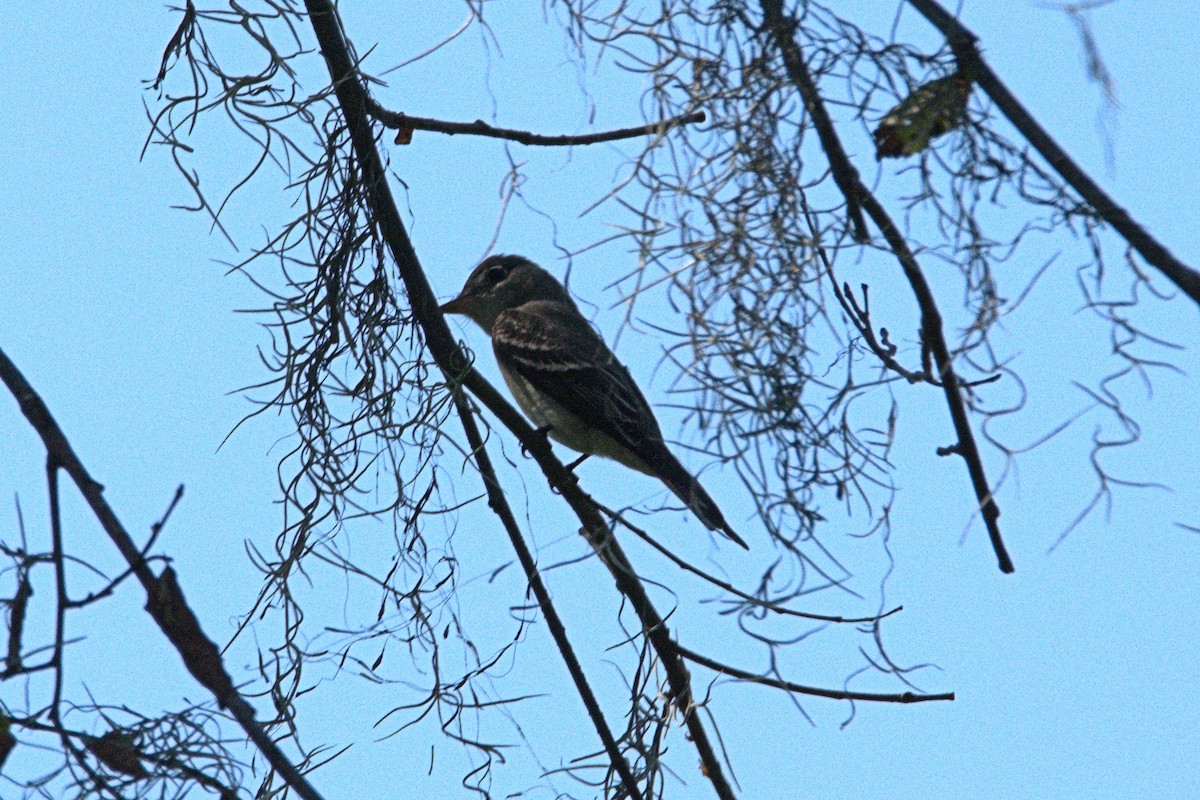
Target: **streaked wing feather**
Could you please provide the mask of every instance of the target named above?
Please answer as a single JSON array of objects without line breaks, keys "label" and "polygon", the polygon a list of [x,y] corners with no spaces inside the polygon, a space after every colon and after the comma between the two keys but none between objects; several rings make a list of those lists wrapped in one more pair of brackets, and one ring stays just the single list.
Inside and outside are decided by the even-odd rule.
[{"label": "streaked wing feather", "polygon": [[493,346],[500,362],[574,415],[587,422],[631,452],[701,519],[709,530],[718,530],[744,548],[748,545],[729,526],[715,502],[667,448],[651,408],[627,370],[574,308],[547,301],[535,301],[500,313],[492,329]]},{"label": "streaked wing feather", "polygon": [[492,331],[492,341],[498,357],[525,379],[575,415],[587,421],[636,454],[643,452],[648,441],[662,442],[661,432],[650,407],[628,372],[595,332],[575,310],[551,302],[533,302],[501,313]]}]

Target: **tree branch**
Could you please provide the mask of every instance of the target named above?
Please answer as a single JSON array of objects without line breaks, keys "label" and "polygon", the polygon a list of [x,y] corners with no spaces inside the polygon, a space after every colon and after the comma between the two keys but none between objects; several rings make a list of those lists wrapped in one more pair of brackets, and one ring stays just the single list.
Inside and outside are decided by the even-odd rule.
[{"label": "tree branch", "polygon": [[[761,4],[764,14],[764,27],[776,38],[787,70],[799,91],[812,120],[823,150],[827,154],[833,179],[846,200],[848,217],[854,230],[854,238],[862,244],[870,240],[857,193],[857,187],[860,183],[858,172],[846,154],[821,96],[809,72],[799,47],[794,45],[793,34],[796,24],[794,19],[784,17],[782,0],[762,0]],[[785,46],[785,41],[793,46]]]},{"label": "tree branch", "polygon": [[1200,305],[1200,272],[1180,261],[1152,236],[1087,175],[1036,121],[1001,81],[982,58],[977,47],[978,37],[960,23],[935,0],[907,0],[911,5],[945,36],[955,54],[960,69],[986,92],[999,109],[1056,172],[1140,255],[1195,302]]},{"label": "tree branch", "polygon": [[479,120],[468,123],[454,122],[411,116],[385,109],[372,98],[368,96],[366,100],[367,113],[389,128],[400,129],[396,142],[400,143],[406,131],[421,130],[451,135],[462,134],[504,139],[526,145],[543,146],[561,146],[586,145],[650,135],[661,135],[674,128],[688,124],[704,122],[707,118],[705,112],[699,111],[644,125],[588,134],[572,135],[544,135],[513,129],[497,128]]},{"label": "tree branch", "polygon": [[[429,351],[448,380],[468,387],[510,427],[525,428],[524,442],[540,444],[543,457],[552,458],[546,438],[537,436],[520,415],[472,368],[449,330],[397,210],[375,142],[375,135],[367,114],[369,97],[350,57],[337,14],[326,0],[305,0],[309,16],[328,67],[363,176],[372,210],[405,286],[415,320],[423,332]],[[454,403],[486,487],[490,505],[506,529],[551,632],[612,765],[630,797],[642,797],[633,773],[618,747],[576,657],[510,509],[490,461],[471,409],[460,392],[454,391]],[[566,469],[554,459],[558,474],[551,477],[552,483],[568,484]]]},{"label": "tree branch", "polygon": [[685,658],[715,671],[738,679],[774,687],[796,693],[840,700],[855,700],[906,704],[936,701],[952,701],[956,698],[954,692],[928,695],[922,695],[911,692],[895,693],[874,693],[824,689],[807,686],[750,672],[721,663],[678,645],[679,651]]},{"label": "tree branch", "polygon": [[[0,378],[17,401],[23,413],[42,440],[47,452],[47,467],[53,500],[55,496],[56,472],[61,468],[71,477],[84,499],[147,593],[147,608],[180,655],[186,667],[214,696],[221,707],[228,709],[271,766],[297,795],[308,800],[321,800],[321,796],[282,752],[269,734],[257,720],[255,710],[237,691],[223,666],[215,645],[205,636],[192,612],[187,606],[171,569],[165,570],[161,578],[155,575],[103,496],[103,487],[90,476],[47,407],[6,354],[0,349]],[[171,615],[156,613],[157,608],[170,608]]]},{"label": "tree branch", "polygon": [[[849,193],[874,221],[898,260],[914,294],[921,312],[921,334],[924,346],[930,353],[936,365],[936,375],[944,392],[958,440],[953,450],[965,460],[982,516],[1002,572],[1011,573],[1014,568],[998,528],[999,509],[992,495],[962,397],[960,382],[953,368],[953,361],[944,337],[942,319],[934,295],[905,239],[880,202],[862,182],[830,125],[826,135],[835,146],[829,147],[823,135],[822,140],[834,174],[854,181],[842,190]],[[761,0],[767,27],[782,51],[789,75],[811,108],[810,97],[819,98],[819,94],[804,63],[802,51],[793,37],[796,21],[782,16],[782,3],[778,0]]]},{"label": "tree branch", "polygon": [[998,525],[999,510],[989,487],[982,461],[962,397],[960,382],[954,370],[953,361],[944,337],[942,319],[932,292],[906,241],[882,205],[865,186],[860,186],[863,207],[879,228],[899,262],[913,290],[921,310],[921,336],[923,344],[932,354],[958,440],[954,450],[966,463],[982,516],[1001,571],[1012,574],[1014,566],[1004,544]]}]

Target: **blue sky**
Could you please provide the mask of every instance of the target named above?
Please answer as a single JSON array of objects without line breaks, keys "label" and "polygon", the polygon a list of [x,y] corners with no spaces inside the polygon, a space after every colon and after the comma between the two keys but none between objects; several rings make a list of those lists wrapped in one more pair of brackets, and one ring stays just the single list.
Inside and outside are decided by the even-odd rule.
[{"label": "blue sky", "polygon": [[[863,580],[861,606],[815,597],[820,611],[853,614],[903,604],[884,632],[899,664],[933,663],[913,678],[924,691],[956,691],[956,702],[912,706],[858,705],[851,725],[846,703],[804,701],[811,723],[781,696],[762,687],[719,683],[712,704],[745,797],[868,798],[1182,797],[1200,793],[1200,698],[1196,690],[1199,536],[1175,523],[1200,526],[1197,441],[1197,309],[1179,300],[1147,302],[1131,313],[1139,324],[1186,346],[1172,357],[1184,374],[1158,373],[1152,391],[1126,391],[1144,439],[1105,462],[1119,475],[1167,484],[1172,490],[1118,489],[1110,514],[1095,513],[1050,552],[1095,487],[1081,448],[1102,420],[1088,415],[1060,441],[1028,455],[998,494],[1016,575],[1000,576],[978,524],[961,464],[931,456],[949,438],[943,407],[906,388],[896,456],[899,494],[889,546],[896,563],[881,597],[878,578]],[[161,540],[208,632],[224,642],[259,589],[245,543],[268,549],[280,526],[275,469],[290,429],[287,418],[261,417],[225,437],[251,406],[234,389],[262,380],[255,348],[268,342],[255,316],[233,312],[263,304],[256,290],[222,265],[239,257],[201,217],[171,208],[191,200],[165,151],[140,156],[147,129],[144,88],[179,17],[154,7],[132,20],[120,4],[28,4],[4,14],[0,47],[10,95],[0,107],[0,233],[6,245],[0,301],[0,345],[42,395],[131,532],[147,532],[181,482],[188,492]],[[1200,108],[1195,2],[1115,3],[1091,16],[1121,106],[1107,121],[1114,158],[1106,165],[1100,93],[1086,78],[1077,33],[1064,16],[1034,4],[973,1],[963,11],[992,66],[1051,133],[1128,210],[1187,264],[1200,265],[1193,193],[1200,180],[1193,139]],[[541,16],[495,7],[496,40],[486,86],[476,71],[485,44],[471,31],[437,56],[390,75],[380,102],[411,113],[558,133],[640,123],[638,79],[576,72]],[[400,795],[462,796],[463,755],[422,727],[385,739],[370,724],[405,697],[401,685],[376,686],[314,667],[315,690],[300,720],[308,744],[355,740],[356,747],[312,777],[326,797]],[[452,297],[494,235],[508,160],[497,142],[420,134],[414,145],[390,151],[410,232],[437,292]],[[1009,431],[1028,442],[1087,404],[1070,380],[1095,378],[1112,368],[1100,326],[1081,306],[1073,276],[1080,245],[1065,240],[1044,245],[1061,260],[1000,336],[1029,374],[1033,410]],[[553,236],[573,250],[608,235],[624,220],[611,208],[580,215],[617,173],[629,147],[536,152],[512,146],[528,177],[499,230],[496,251],[524,253],[562,275]],[[204,697],[156,635],[136,593],[128,591],[77,621],[67,692],[151,711]],[[520,746],[495,776],[498,793],[522,788],[544,767],[595,746],[540,623],[528,630],[494,689],[497,695],[544,691],[521,720],[533,753]],[[513,630],[508,608],[524,603],[523,586],[511,567],[492,583],[483,577],[512,559],[498,525],[479,503],[442,532],[468,583],[460,600],[478,641],[499,646]],[[616,725],[623,710],[613,614],[610,580],[590,561],[549,572],[548,581]],[[422,4],[421,15],[380,2],[343,5],[348,31],[375,73],[411,58],[454,29],[464,16],[455,4]],[[661,514],[660,536],[691,558],[750,581],[772,558],[731,475],[711,471],[704,478],[755,549],[712,548],[692,518]],[[47,540],[42,451],[13,402],[0,402],[0,498],[19,497],[30,541]],[[673,626],[682,640],[748,669],[762,669],[763,658],[701,600],[709,596],[633,545],[633,559],[678,592]],[[582,552],[564,510],[530,463],[503,473],[544,565]],[[618,244],[576,258],[571,283],[611,342],[623,315],[610,282],[634,257]],[[291,210],[280,179],[272,176],[232,202],[223,216],[243,251]],[[787,674],[798,682],[836,687],[857,661],[833,632],[791,652]],[[668,402],[669,374],[655,368],[661,345],[648,327],[623,331],[618,351],[655,405]],[[663,499],[656,484],[594,459],[580,470],[586,486],[611,505]],[[360,611],[334,571],[311,575],[315,622],[337,628]],[[66,503],[68,546],[112,572],[119,562],[73,495]],[[197,168],[215,190],[234,174],[216,119],[197,131]],[[390,526],[364,523],[342,531],[344,549],[363,559],[386,559]],[[709,797],[679,730],[671,752],[687,786],[672,786],[668,797]],[[253,678],[254,643],[244,636],[226,658],[236,677]],[[12,755],[7,774],[37,774],[45,756],[25,748]],[[483,336],[461,325],[487,376],[496,376]],[[17,511],[0,508],[0,539],[17,539]],[[679,416],[660,409],[667,434],[689,442]],[[0,683],[0,700],[19,708],[26,687]],[[480,491],[469,472],[453,490],[462,500]],[[939,283],[946,305],[959,295],[947,272]],[[893,163],[871,178],[899,187]],[[1123,269],[1120,246],[1110,241],[1111,269]],[[396,652],[392,675],[404,681],[406,660]],[[853,688],[886,690],[895,686],[864,679]],[[847,530],[826,536],[849,549]],[[882,568],[867,555],[864,576]],[[516,463],[515,444],[497,436]],[[713,678],[697,667],[699,688]]]}]

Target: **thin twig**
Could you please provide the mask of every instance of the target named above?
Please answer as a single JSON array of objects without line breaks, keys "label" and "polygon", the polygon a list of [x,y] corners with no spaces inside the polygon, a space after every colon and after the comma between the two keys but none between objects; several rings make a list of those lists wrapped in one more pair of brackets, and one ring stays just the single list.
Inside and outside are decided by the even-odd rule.
[{"label": "thin twig", "polygon": [[693,573],[705,581],[760,608],[777,614],[833,623],[859,624],[878,622],[903,610],[903,606],[897,606],[886,612],[875,616],[854,618],[797,611],[760,598],[738,589],[733,585],[690,564],[659,543],[644,530],[632,524],[621,515],[597,502],[597,507],[608,516],[629,530],[685,571]]},{"label": "thin twig", "polygon": [[410,116],[400,112],[389,111],[369,97],[367,103],[368,113],[389,128],[405,131],[421,130],[451,135],[462,134],[504,139],[526,145],[543,146],[564,146],[587,145],[650,135],[661,135],[672,129],[683,125],[704,122],[707,118],[705,112],[699,111],[644,125],[588,134],[572,135],[545,135],[514,129],[497,128],[481,120],[465,123]]},{"label": "thin twig", "polygon": [[825,689],[807,686],[750,672],[721,663],[678,645],[679,653],[689,660],[723,674],[743,680],[773,687],[796,693],[840,700],[851,700],[908,704],[935,701],[952,701],[956,698],[954,692],[926,695],[917,694],[912,692],[894,693],[875,693]]}]

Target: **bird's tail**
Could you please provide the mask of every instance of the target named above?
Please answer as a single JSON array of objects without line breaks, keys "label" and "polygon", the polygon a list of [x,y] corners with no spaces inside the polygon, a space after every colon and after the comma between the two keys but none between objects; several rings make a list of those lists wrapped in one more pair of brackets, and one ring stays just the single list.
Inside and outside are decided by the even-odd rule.
[{"label": "bird's tail", "polygon": [[667,486],[700,520],[709,530],[718,531],[745,549],[749,550],[747,543],[730,527],[716,503],[704,489],[696,478],[668,451],[664,451],[655,466],[655,472]]}]

